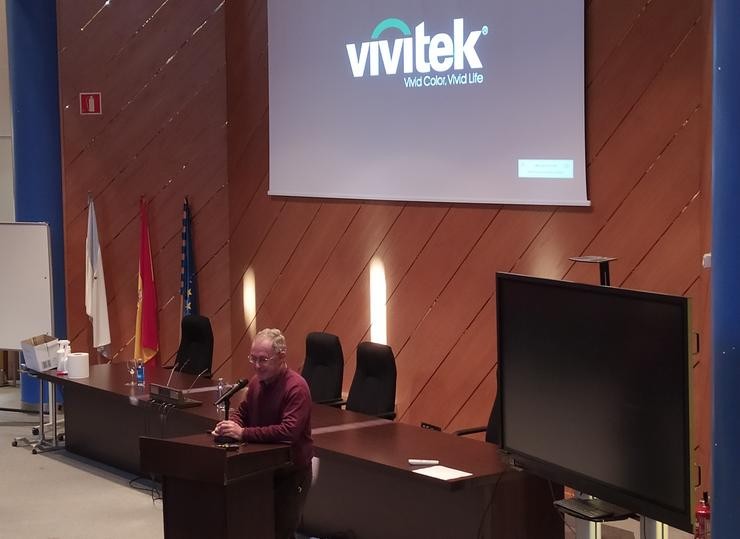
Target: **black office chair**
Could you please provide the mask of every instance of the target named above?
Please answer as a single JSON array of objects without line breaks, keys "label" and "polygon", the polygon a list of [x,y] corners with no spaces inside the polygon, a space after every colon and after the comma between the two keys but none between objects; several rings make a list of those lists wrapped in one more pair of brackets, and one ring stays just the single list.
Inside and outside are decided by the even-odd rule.
[{"label": "black office chair", "polygon": [[213,347],[213,334],[209,318],[198,315],[188,315],[182,318],[181,327],[181,341],[177,351],[174,369],[185,373],[197,375],[203,373],[204,377],[209,377],[212,365]]},{"label": "black office chair", "polygon": [[[500,391],[497,390],[489,417],[487,426],[481,426],[457,430],[452,433],[456,435],[463,436],[483,432],[485,432],[485,441],[493,444],[500,445],[501,441],[502,413],[501,406]],[[497,388],[501,388],[500,371],[497,367],[496,372]]]},{"label": "black office chair", "polygon": [[461,436],[484,432],[485,432],[485,441],[499,445],[501,441],[501,424],[502,418],[500,397],[497,391],[487,425],[483,426],[461,429],[454,432],[455,435]]},{"label": "black office chair", "polygon": [[306,338],[306,353],[302,373],[309,386],[313,402],[325,404],[336,404],[341,402],[341,397],[344,363],[344,356],[339,338],[333,334],[321,332],[310,332]]},{"label": "black office chair", "polygon": [[390,346],[369,342],[363,342],[358,345],[357,352],[357,366],[347,400],[346,409],[367,414],[390,419],[394,419],[396,415],[395,410],[396,384],[397,374],[394,355]]}]

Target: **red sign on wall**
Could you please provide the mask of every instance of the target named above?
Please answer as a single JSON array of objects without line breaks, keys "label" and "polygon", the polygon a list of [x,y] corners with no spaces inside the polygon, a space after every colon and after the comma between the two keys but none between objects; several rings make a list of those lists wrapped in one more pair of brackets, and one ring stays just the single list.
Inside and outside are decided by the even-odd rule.
[{"label": "red sign on wall", "polygon": [[102,114],[102,97],[100,92],[85,92],[79,94],[80,102],[80,115],[98,115]]}]

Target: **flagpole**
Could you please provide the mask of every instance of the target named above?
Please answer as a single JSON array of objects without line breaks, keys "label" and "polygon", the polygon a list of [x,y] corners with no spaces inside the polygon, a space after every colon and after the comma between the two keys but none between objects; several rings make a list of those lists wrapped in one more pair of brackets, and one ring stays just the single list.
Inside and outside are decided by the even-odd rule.
[{"label": "flagpole", "polygon": [[[94,332],[92,324],[89,324],[88,339],[88,347],[89,353],[94,355],[95,364],[98,365],[100,364],[99,354],[94,346]],[[93,199],[92,191],[88,189],[87,194],[87,201],[88,213],[90,208],[90,204]]]},{"label": "flagpole", "polygon": [[[91,356],[94,352],[97,352],[94,346],[94,329],[88,318],[87,343],[88,352]],[[88,189],[87,194],[87,206],[88,211],[89,213],[90,203],[92,199],[92,191]],[[97,354],[94,356],[95,364],[100,364]],[[86,247],[87,250],[87,244]]]}]

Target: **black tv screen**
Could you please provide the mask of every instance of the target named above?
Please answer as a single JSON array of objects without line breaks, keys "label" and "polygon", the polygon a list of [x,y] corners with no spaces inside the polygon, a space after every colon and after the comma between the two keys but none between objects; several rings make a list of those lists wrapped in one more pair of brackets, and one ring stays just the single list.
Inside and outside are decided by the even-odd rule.
[{"label": "black tv screen", "polygon": [[688,300],[683,297],[498,273],[496,277],[499,377],[502,416],[501,447],[522,468],[669,525],[689,531],[692,524],[690,470],[690,413],[689,318]]}]

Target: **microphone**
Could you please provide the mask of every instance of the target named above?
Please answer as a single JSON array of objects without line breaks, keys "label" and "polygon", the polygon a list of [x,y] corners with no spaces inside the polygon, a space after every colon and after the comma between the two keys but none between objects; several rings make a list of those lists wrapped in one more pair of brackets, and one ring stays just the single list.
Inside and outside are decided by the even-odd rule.
[{"label": "microphone", "polygon": [[176,368],[172,370],[177,370],[180,372],[182,372],[185,366],[190,362],[191,358],[189,356],[188,359],[181,365],[177,368]]},{"label": "microphone", "polygon": [[199,378],[204,374],[209,371],[209,368],[206,368],[198,374],[193,382],[190,386],[187,391],[190,391],[193,387]]},{"label": "microphone", "polygon": [[233,395],[245,387],[248,383],[248,381],[244,379],[239,379],[237,383],[233,385],[229,391],[228,391],[214,402],[214,405],[218,405],[225,401],[229,400]]},{"label": "microphone", "polygon": [[[173,368],[166,384],[169,388],[171,379],[175,371],[179,369]],[[187,365],[190,360],[190,358],[188,358],[180,367],[179,371],[182,372],[182,369]]]}]

